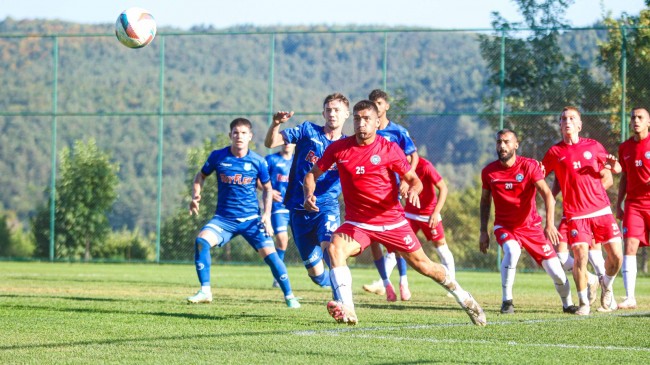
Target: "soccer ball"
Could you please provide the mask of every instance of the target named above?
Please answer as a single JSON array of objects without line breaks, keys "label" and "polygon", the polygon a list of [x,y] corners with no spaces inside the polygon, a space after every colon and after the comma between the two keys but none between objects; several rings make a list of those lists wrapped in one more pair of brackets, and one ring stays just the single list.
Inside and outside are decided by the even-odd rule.
[{"label": "soccer ball", "polygon": [[133,7],[122,12],[116,20],[115,29],[115,33],[118,40],[124,45],[130,48],[141,48],[147,45],[154,39],[156,32],[156,24],[152,15],[146,10],[141,8]]}]

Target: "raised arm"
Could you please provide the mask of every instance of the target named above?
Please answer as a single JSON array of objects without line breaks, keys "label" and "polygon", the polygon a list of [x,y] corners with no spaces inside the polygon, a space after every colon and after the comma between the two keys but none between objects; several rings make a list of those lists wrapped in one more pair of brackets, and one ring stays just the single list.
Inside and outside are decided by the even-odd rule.
[{"label": "raised arm", "polygon": [[429,225],[432,229],[437,226],[439,222],[439,218],[441,214],[441,211],[445,204],[448,193],[448,189],[446,183],[442,179],[436,183],[434,187],[438,189],[438,197],[436,205],[432,214],[429,220]]},{"label": "raised arm", "polygon": [[280,125],[284,123],[290,119],[294,114],[294,112],[280,111],[273,115],[273,120],[266,134],[264,143],[267,148],[273,148],[284,144],[284,140],[280,132]]}]

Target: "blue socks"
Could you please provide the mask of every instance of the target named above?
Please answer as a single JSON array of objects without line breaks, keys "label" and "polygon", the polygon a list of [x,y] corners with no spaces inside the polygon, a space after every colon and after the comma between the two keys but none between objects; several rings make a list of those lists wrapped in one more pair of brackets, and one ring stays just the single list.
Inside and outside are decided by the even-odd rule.
[{"label": "blue socks", "polygon": [[204,238],[197,237],[195,241],[195,265],[197,273],[201,286],[210,286],[210,270],[211,266],[210,245]]},{"label": "blue socks", "polygon": [[277,248],[276,247],[276,251],[280,259],[280,260],[284,261],[286,251],[285,250],[281,250]]},{"label": "blue socks", "polygon": [[285,296],[286,297],[292,295],[292,291],[288,277],[287,269],[285,265],[276,252],[273,252],[264,258],[264,260],[270,268],[272,272],[273,276],[279,284]]},{"label": "blue socks", "polygon": [[328,270],[325,270],[322,274],[315,276],[310,276],[310,279],[315,283],[321,287],[329,287],[331,286],[330,279],[330,275]]},{"label": "blue socks", "polygon": [[397,258],[397,265],[398,271],[400,276],[405,276],[407,273],[407,264],[405,259],[400,256],[400,257]]},{"label": "blue socks", "polygon": [[388,279],[387,277],[385,265],[384,257],[382,257],[377,260],[374,261],[374,263],[379,273],[380,277],[382,280],[386,280]]}]

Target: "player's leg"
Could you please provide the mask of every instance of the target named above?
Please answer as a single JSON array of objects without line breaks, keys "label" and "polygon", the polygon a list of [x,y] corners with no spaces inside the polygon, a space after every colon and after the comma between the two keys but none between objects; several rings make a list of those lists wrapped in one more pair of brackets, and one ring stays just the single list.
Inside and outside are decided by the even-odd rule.
[{"label": "player's leg", "polygon": [[[372,243],[370,246],[371,252],[373,259],[374,264],[379,274],[379,279],[374,281],[370,284],[364,284],[363,288],[365,291],[379,295],[383,295],[386,294],[386,285],[390,283],[389,277],[386,268],[386,264],[395,261],[393,260],[386,260],[383,254],[382,249],[380,244],[376,243]],[[393,258],[394,258],[394,254],[391,254]],[[388,253],[386,256],[388,257]]]},{"label": "player's leg", "polygon": [[512,240],[507,240],[502,244],[503,254],[502,262],[500,266],[502,287],[502,306],[500,312],[504,314],[510,314],[514,313],[513,296],[513,290],[516,273],[516,268],[521,252],[521,248],[519,242]]},{"label": "player's leg", "polygon": [[590,304],[588,296],[587,280],[587,268],[589,245],[587,242],[576,242],[571,244],[571,248],[573,253],[574,261],[573,275],[579,302],[579,308],[576,312],[577,315],[589,315],[590,311]]},{"label": "player's leg", "polygon": [[[567,275],[573,277],[573,272],[574,260],[570,253],[568,249],[568,244],[565,239],[562,239],[556,247],[555,246],[557,256],[563,268]],[[598,276],[595,275],[588,271],[587,272],[587,276],[588,298],[590,305],[594,302],[597,297],[598,290],[600,286]],[[565,236],[561,233],[562,237],[567,237]]]},{"label": "player's leg", "polygon": [[235,228],[231,223],[219,217],[215,216],[202,228],[195,241],[195,267],[201,287],[199,291],[194,295],[187,298],[188,302],[193,303],[210,303],[212,300],[211,283],[211,260],[210,249],[215,246],[221,246],[229,241]]},{"label": "player's leg", "polygon": [[541,261],[541,265],[549,276],[553,280],[556,290],[560,297],[563,307],[563,312],[573,314],[578,310],[578,307],[573,304],[569,281],[559,260],[557,257],[556,257]]},{"label": "player's leg", "polygon": [[589,250],[589,261],[594,269],[595,275],[600,279],[605,275],[606,269],[605,264],[605,260],[602,251],[602,245],[599,243],[593,242]]},{"label": "player's leg", "polygon": [[[284,258],[288,245],[289,238],[288,234],[289,212],[276,212],[271,215],[271,221],[273,229],[275,233],[275,237],[274,238],[276,251],[280,259],[284,262]],[[279,283],[274,279],[272,286],[275,287],[279,287]]]},{"label": "player's leg", "polygon": [[407,267],[407,263],[405,259],[398,253],[394,253],[397,263],[398,270],[400,278],[399,281],[399,285],[400,297],[402,301],[408,301],[411,297],[411,293],[408,284]]},{"label": "player's leg", "polygon": [[613,291],[613,285],[616,277],[622,265],[623,257],[622,246],[620,237],[614,237],[610,241],[602,243],[607,255],[605,262],[605,273],[601,279],[601,306],[600,310],[608,312],[618,308]]},{"label": "player's leg", "polygon": [[625,248],[623,260],[622,271],[623,280],[626,293],[626,296],[623,302],[619,303],[618,307],[622,309],[633,309],[637,307],[635,293],[637,270],[637,261],[636,256],[640,242],[638,238],[628,237],[625,240]]},{"label": "player's leg", "polygon": [[317,232],[317,227],[314,223],[315,214],[300,213],[292,212],[290,221],[294,242],[305,267],[310,278],[314,283],[322,287],[329,287],[329,274],[325,270],[323,262],[323,251],[321,247]]},{"label": "player's leg", "polygon": [[241,223],[241,228],[240,233],[253,248],[257,251],[260,256],[269,267],[273,276],[278,283],[284,295],[286,305],[290,308],[300,308],[300,304],[293,294],[286,266],[277,253],[272,239],[261,228],[262,224],[259,219],[255,219]]},{"label": "player's leg", "polygon": [[470,293],[464,290],[456,280],[451,278],[446,268],[442,265],[431,261],[420,246],[416,251],[410,252],[401,252],[401,254],[411,267],[419,273],[432,279],[446,289],[456,300],[468,315],[474,324],[482,326],[487,324],[484,312],[476,300],[472,297]]},{"label": "player's leg", "polygon": [[355,311],[352,290],[352,278],[350,270],[347,264],[347,260],[350,256],[359,254],[362,250],[362,244],[357,240],[361,240],[366,247],[370,242],[369,237],[361,230],[349,224],[344,224],[332,235],[332,241],[328,247],[331,263],[330,277],[333,289],[336,293],[339,299],[328,303],[327,307],[330,314],[337,322],[351,325],[355,325],[358,321]]}]

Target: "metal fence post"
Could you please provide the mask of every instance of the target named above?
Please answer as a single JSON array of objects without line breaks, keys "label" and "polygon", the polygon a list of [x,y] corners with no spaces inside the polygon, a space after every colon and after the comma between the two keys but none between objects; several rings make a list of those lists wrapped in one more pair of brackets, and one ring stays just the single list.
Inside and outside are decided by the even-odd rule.
[{"label": "metal fence post", "polygon": [[383,55],[382,70],[382,84],[383,90],[387,90],[387,65],[388,49],[388,45],[387,41],[388,33],[384,31],[383,35],[384,45]]},{"label": "metal fence post", "polygon": [[620,113],[621,121],[621,142],[625,141],[628,137],[629,132],[626,121],[626,84],[627,62],[627,36],[626,27],[624,24],[621,28],[622,41],[621,46],[620,72],[621,88],[621,109]]},{"label": "metal fence post", "polygon": [[56,199],[56,153],[57,149],[56,145],[57,139],[57,124],[58,102],[58,59],[59,55],[58,46],[58,36],[53,36],[53,75],[52,98],[52,118],[51,163],[51,175],[50,198],[50,237],[49,258],[52,263],[54,261],[55,237],[55,221]]},{"label": "metal fence post", "polygon": [[165,95],[164,90],[164,70],[165,64],[164,60],[165,54],[165,37],[160,35],[160,56],[159,89],[159,123],[158,146],[158,165],[157,188],[157,206],[156,229],[156,263],[160,263],[161,226],[162,194],[162,181],[163,159],[164,114],[164,100]]},{"label": "metal fence post", "polygon": [[268,96],[268,109],[267,126],[270,126],[273,120],[274,108],[274,65],[275,51],[276,41],[276,33],[271,34],[270,44],[269,67],[269,82],[268,89],[269,87]]}]

